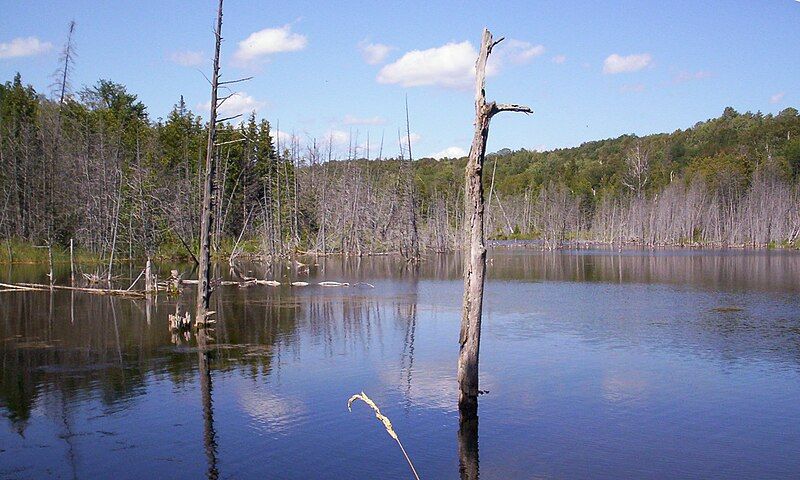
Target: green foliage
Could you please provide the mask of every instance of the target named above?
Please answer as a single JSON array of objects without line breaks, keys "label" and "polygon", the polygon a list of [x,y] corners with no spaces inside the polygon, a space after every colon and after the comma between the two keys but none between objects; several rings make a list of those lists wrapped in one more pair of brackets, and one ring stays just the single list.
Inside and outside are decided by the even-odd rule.
[{"label": "green foliage", "polygon": [[[770,161],[795,179],[800,178],[800,116],[795,108],[788,108],[776,115],[746,112],[742,114],[728,106],[720,117],[697,123],[693,127],[668,134],[657,134],[640,137],[627,134],[614,139],[586,142],[577,147],[541,152],[523,149],[514,151],[507,149],[487,155],[484,171],[485,188],[487,193],[496,161],[495,190],[505,196],[521,195],[527,191],[534,194],[550,181],[566,185],[573,194],[581,196],[590,208],[595,199],[608,195],[618,196],[627,190],[622,183],[627,168],[626,157],[636,143],[649,155],[649,179],[645,193],[652,194],[660,191],[675,178],[683,178],[689,183],[694,176],[703,177],[712,189],[723,194],[733,193],[746,187],[753,172],[760,166]],[[423,159],[415,162],[415,172],[420,193],[427,197],[435,191],[448,191],[461,184],[465,159]]]},{"label": "green foliage", "polygon": [[[0,244],[0,264],[6,264],[10,262],[17,263],[48,263],[48,251],[45,245],[34,245],[28,242],[5,239]],[[94,263],[100,261],[100,256],[81,248],[75,248],[73,254],[75,263]],[[53,263],[68,263],[70,259],[69,249],[58,245],[53,245],[52,249]]]}]

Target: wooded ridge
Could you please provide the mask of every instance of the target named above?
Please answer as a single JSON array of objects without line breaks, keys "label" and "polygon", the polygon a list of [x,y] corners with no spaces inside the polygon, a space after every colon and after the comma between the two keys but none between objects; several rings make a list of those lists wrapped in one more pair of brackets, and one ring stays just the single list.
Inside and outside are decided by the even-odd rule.
[{"label": "wooded ridge", "polygon": [[[487,196],[487,232],[490,238],[538,238],[549,249],[571,239],[652,245],[797,246],[800,233],[800,114],[792,107],[777,114],[741,113],[727,107],[721,116],[675,132],[641,137],[628,135],[545,152],[505,149],[486,156],[484,186]],[[35,244],[68,245],[71,237],[81,249],[103,256],[194,255],[201,222],[198,217],[208,126],[179,100],[166,119],[150,119],[145,106],[122,85],[104,79],[71,95],[65,87],[44,96],[17,76],[0,87],[0,237]],[[278,141],[269,122],[251,116],[240,123],[218,124],[216,138],[219,166],[214,176],[218,188],[212,248],[236,253],[243,250],[268,256],[285,256],[298,251],[366,255],[397,251],[411,258],[416,247],[425,252],[448,251],[463,243],[463,173],[466,159],[410,159],[406,140],[400,136],[401,155],[385,159],[383,141],[372,140],[372,149],[359,147],[359,132],[354,132],[350,147],[341,153],[330,138]]]}]

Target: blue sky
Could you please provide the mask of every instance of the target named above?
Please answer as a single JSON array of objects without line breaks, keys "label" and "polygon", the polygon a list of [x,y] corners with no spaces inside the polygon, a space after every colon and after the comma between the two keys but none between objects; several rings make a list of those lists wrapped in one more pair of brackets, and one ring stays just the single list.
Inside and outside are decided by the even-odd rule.
[{"label": "blue sky", "polygon": [[[404,128],[404,101],[407,94],[416,156],[468,151],[472,133],[473,93],[469,86],[474,53],[484,26],[507,39],[496,48],[486,93],[491,100],[528,104],[535,115],[503,114],[494,118],[488,149],[512,148],[547,149],[630,133],[668,132],[720,114],[725,106],[766,113],[800,105],[800,2],[793,0],[690,2],[425,2],[250,2],[227,0],[224,15],[223,76],[228,79],[252,75],[256,78],[238,87],[226,114],[257,108],[258,115],[305,139],[334,137],[344,149],[351,131],[362,144],[369,132],[374,156],[382,134],[385,138],[384,156],[397,154],[397,128]],[[202,115],[210,90],[199,70],[210,71],[215,1],[83,1],[57,2],[0,0],[0,80],[7,81],[18,71],[40,91],[47,91],[71,18],[77,22],[75,41],[79,53],[72,80],[76,90],[103,77],[124,84],[147,105],[151,118],[164,117],[182,94],[191,108]]]}]

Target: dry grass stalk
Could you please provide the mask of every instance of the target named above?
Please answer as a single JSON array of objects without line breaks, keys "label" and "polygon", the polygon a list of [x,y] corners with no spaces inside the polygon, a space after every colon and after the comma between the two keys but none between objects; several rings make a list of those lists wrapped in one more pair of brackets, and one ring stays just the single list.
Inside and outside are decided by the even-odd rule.
[{"label": "dry grass stalk", "polygon": [[357,400],[361,400],[369,406],[375,413],[376,418],[383,424],[388,434],[396,441],[409,465],[416,480],[420,480],[415,468],[403,446],[398,436],[394,430],[391,422],[388,417],[382,414],[378,406],[362,391],[360,394],[353,395],[348,401],[347,406],[349,411],[352,411],[351,408],[352,403]]}]

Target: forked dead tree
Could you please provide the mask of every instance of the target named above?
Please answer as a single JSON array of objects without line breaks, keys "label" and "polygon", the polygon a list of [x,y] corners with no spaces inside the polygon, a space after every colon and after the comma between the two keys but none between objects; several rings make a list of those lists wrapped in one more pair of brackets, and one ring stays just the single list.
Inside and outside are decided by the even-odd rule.
[{"label": "forked dead tree", "polygon": [[484,239],[484,199],[482,183],[482,172],[490,122],[495,114],[506,111],[513,112],[533,113],[531,109],[525,106],[514,104],[498,104],[493,101],[487,103],[485,95],[485,71],[488,58],[493,48],[504,39],[494,41],[491,32],[484,28],[479,55],[476,64],[476,84],[475,105],[476,111],[474,135],[465,172],[466,189],[465,194],[465,229],[467,248],[464,263],[464,294],[461,320],[459,360],[458,364],[459,408],[463,410],[471,410],[477,406],[478,386],[478,364],[484,280],[486,265],[486,249]]}]

